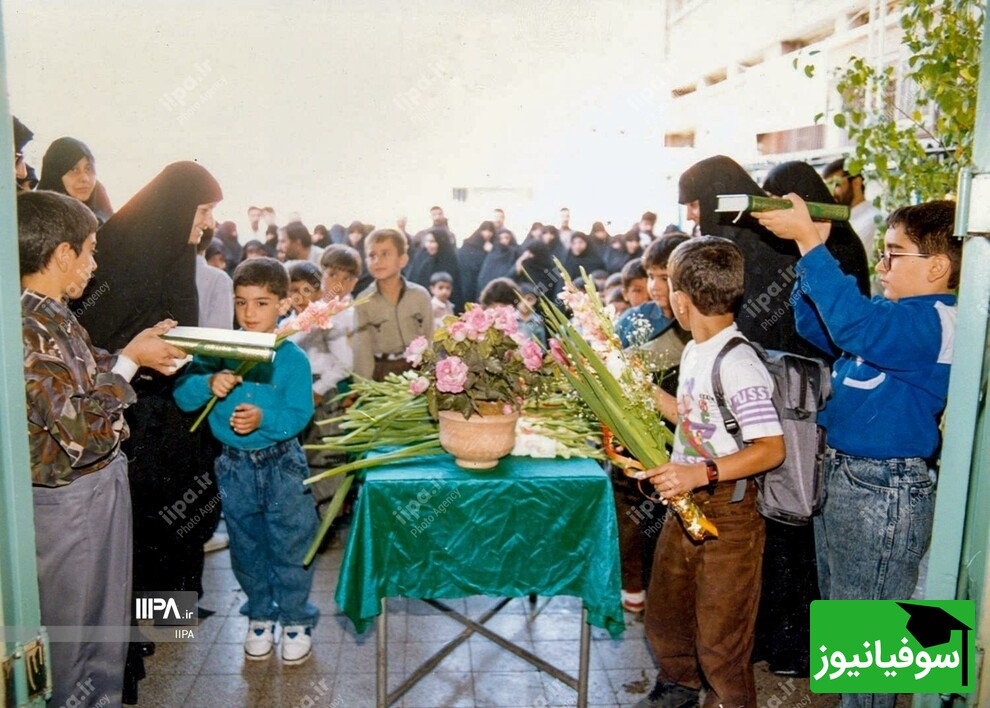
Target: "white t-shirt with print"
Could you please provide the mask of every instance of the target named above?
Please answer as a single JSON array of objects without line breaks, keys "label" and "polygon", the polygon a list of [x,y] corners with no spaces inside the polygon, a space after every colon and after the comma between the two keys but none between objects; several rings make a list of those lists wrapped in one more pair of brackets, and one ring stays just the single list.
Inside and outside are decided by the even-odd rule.
[{"label": "white t-shirt with print", "polygon": [[[731,454],[739,450],[734,438],[726,429],[713,392],[712,371],[716,357],[728,341],[734,337],[745,338],[733,324],[701,344],[692,341],[687,344],[681,358],[677,396],[678,423],[671,460],[675,462],[694,463]],[[722,359],[721,378],[726,404],[738,422],[744,441],[783,435],[779,418],[772,402],[773,382],[763,363],[750,346],[738,345]]]}]

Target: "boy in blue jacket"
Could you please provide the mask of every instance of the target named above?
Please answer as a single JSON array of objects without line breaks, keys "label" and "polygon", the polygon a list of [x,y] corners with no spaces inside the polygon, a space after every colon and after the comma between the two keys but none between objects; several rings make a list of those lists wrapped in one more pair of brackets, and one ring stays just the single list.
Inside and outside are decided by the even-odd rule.
[{"label": "boy in blue jacket", "polygon": [[883,252],[876,269],[884,296],[868,299],[859,293],[854,278],[843,275],[799,196],[788,194],[795,208],[755,214],[761,223],[782,238],[795,240],[802,255],[795,268],[798,275],[792,297],[798,332],[812,344],[839,357],[833,368],[833,395],[819,419],[827,431],[828,446],[825,467],[825,499],[821,515],[815,518],[816,549],[821,593],[824,599],[909,599],[917,581],[919,562],[930,541],[934,504],[934,485],[928,467],[939,446],[939,419],[946,401],[956,316],[954,290],[959,282],[961,243],[953,237],[955,205],[950,201],[934,201],[897,209],[888,217]]},{"label": "boy in blue jacket", "polygon": [[[229,535],[233,571],[248,598],[240,611],[250,619],[244,649],[247,660],[267,659],[273,652],[275,620],[282,624],[281,655],[284,664],[302,664],[311,655],[311,631],[318,618],[318,610],[308,600],[314,575],[301,563],[319,522],[310,491],[302,482],[309,475],[306,457],[297,437],[313,416],[312,376],[309,361],[296,344],[285,340],[278,348],[274,362],[255,365],[242,377],[232,373],[238,362],[196,357],[177,382],[174,395],[179,407],[190,412],[204,406],[215,395],[220,399],[207,417],[213,434],[223,445],[215,467]],[[243,330],[274,333],[279,317],[290,308],[288,275],[283,265],[270,257],[243,261],[233,274],[235,317]]]}]

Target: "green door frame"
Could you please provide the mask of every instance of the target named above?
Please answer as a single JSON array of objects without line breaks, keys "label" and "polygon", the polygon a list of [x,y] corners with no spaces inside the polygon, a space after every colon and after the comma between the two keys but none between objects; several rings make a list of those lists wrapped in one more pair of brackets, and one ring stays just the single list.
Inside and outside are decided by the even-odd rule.
[{"label": "green door frame", "polygon": [[17,705],[45,705],[42,698],[30,699],[26,656],[33,650],[24,637],[38,637],[44,646],[46,634],[41,626],[35,557],[32,492],[29,472],[30,462],[28,447],[21,325],[15,198],[16,192],[13,159],[14,151],[7,83],[5,42],[2,14],[0,12],[0,117],[7,129],[0,131],[0,154],[9,158],[0,162],[0,185],[0,655],[5,667],[12,666],[11,681],[4,681],[5,671],[0,673],[0,693],[13,692],[7,699]]},{"label": "green door frame", "polygon": [[[964,700],[956,698],[955,704],[988,705],[990,684],[982,672],[990,630],[990,614],[987,551],[990,546],[990,424],[986,412],[987,374],[990,370],[987,343],[990,292],[990,194],[990,19],[988,14],[984,29],[972,168],[960,174],[956,227],[956,235],[964,239],[962,273],[958,302],[956,332],[945,419],[939,481],[926,591],[928,599],[974,599],[977,613],[977,689]],[[914,697],[915,708],[934,708],[943,705],[944,696],[924,695]]]}]

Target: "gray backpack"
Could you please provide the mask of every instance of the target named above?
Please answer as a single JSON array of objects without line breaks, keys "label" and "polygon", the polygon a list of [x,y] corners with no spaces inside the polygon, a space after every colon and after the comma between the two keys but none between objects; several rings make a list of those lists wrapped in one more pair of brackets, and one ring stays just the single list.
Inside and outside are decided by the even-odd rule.
[{"label": "gray backpack", "polygon": [[757,508],[764,517],[791,525],[806,525],[820,506],[822,466],[825,446],[825,432],[817,423],[817,417],[831,393],[830,367],[823,361],[786,352],[766,351],[759,344],[734,336],[725,345],[716,357],[713,368],[712,381],[715,398],[726,427],[741,449],[744,445],[738,423],[726,404],[721,377],[721,365],[726,354],[737,346],[745,344],[754,349],[768,370],[774,382],[773,402],[781,421],[787,457],[781,465],[755,478],[758,491]]}]

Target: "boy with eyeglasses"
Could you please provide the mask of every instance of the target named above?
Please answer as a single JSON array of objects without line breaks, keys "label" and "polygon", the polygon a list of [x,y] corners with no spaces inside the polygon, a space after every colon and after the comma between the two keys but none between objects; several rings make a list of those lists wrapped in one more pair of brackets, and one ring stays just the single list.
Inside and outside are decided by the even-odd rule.
[{"label": "boy with eyeglasses", "polygon": [[798,332],[815,346],[839,356],[833,368],[833,396],[819,419],[829,435],[825,471],[825,500],[821,515],[814,519],[820,588],[824,599],[909,599],[917,581],[919,562],[930,540],[935,488],[928,468],[939,447],[939,419],[945,405],[954,338],[956,297],[961,261],[961,242],[953,236],[955,205],[950,201],[933,201],[897,209],[888,217],[883,253],[876,268],[884,295],[870,300],[860,294],[852,277],[844,276],[826,248],[800,197],[786,195],[795,208],[755,214],[761,223],[782,238],[796,241],[801,253],[793,299]]}]

